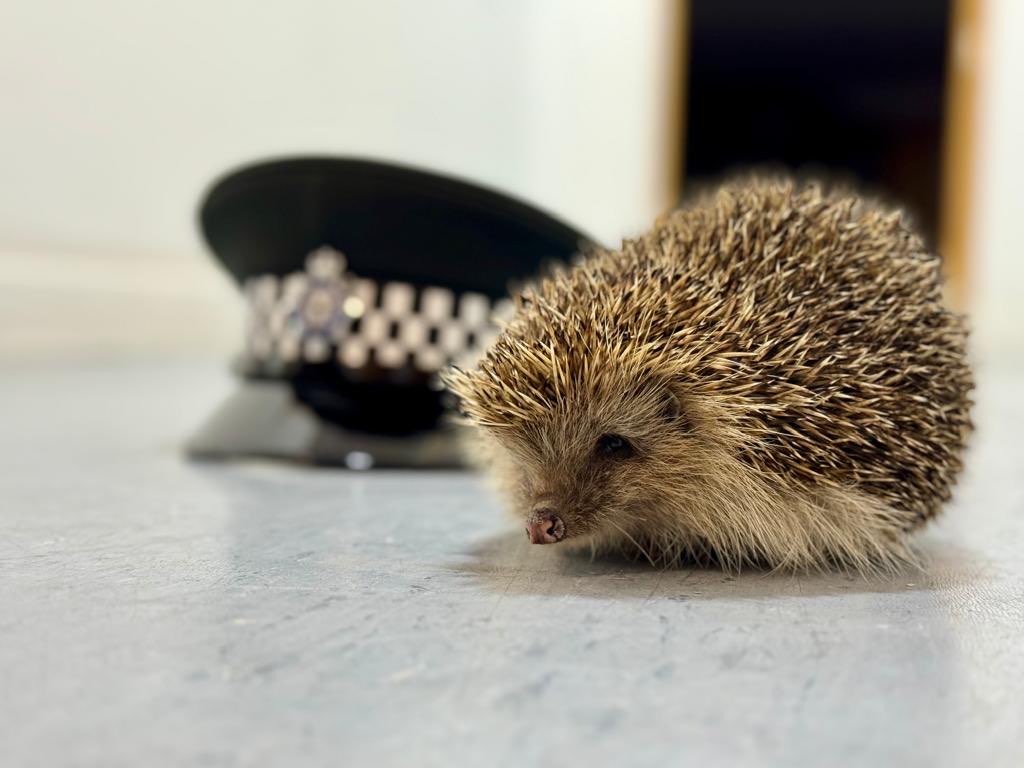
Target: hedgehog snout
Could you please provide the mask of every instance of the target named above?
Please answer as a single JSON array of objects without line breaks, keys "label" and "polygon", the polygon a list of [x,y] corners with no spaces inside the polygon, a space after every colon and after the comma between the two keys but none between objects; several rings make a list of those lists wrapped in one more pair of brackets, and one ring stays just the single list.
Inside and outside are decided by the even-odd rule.
[{"label": "hedgehog snout", "polygon": [[565,525],[562,519],[549,507],[538,507],[533,509],[526,522],[526,532],[532,544],[551,544],[562,540],[565,536]]}]

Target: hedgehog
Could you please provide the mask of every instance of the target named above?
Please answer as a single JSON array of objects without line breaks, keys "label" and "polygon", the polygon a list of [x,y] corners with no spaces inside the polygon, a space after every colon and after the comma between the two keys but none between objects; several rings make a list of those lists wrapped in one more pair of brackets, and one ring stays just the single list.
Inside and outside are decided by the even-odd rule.
[{"label": "hedgehog", "polygon": [[570,265],[552,270],[516,294],[514,314],[474,368],[452,368],[444,376],[463,416],[477,429],[487,460],[533,543],[646,558],[653,565],[704,563],[730,568],[894,570],[916,560],[909,534],[939,513],[962,466],[962,454],[970,429],[972,376],[966,360],[965,320],[944,307],[939,259],[928,252],[901,212],[849,193],[786,179],[748,178],[734,181],[663,218],[644,236],[624,241],[619,250],[595,248]]}]

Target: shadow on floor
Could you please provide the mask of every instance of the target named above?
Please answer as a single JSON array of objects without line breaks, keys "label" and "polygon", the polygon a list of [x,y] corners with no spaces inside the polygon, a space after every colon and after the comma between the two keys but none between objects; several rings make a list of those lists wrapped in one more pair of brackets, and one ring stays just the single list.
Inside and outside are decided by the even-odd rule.
[{"label": "shadow on floor", "polygon": [[972,552],[945,541],[923,536],[917,547],[923,564],[894,575],[865,576],[840,572],[799,574],[753,570],[730,574],[711,567],[684,567],[657,569],[647,564],[618,557],[599,557],[592,559],[589,555],[565,553],[554,547],[531,546],[519,532],[509,532],[482,540],[466,551],[466,559],[446,565],[450,570],[474,578],[486,589],[506,595],[526,595],[571,596],[612,599],[729,600],[898,593],[921,590],[941,590],[968,585],[984,578],[987,563]]}]

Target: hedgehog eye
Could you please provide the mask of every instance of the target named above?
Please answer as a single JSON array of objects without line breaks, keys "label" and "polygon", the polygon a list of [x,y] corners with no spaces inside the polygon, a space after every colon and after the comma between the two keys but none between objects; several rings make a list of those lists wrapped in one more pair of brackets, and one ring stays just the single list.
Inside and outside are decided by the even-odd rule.
[{"label": "hedgehog eye", "polygon": [[625,438],[616,434],[604,434],[598,439],[595,449],[595,453],[599,456],[614,458],[627,458],[634,455],[635,451],[631,443]]}]

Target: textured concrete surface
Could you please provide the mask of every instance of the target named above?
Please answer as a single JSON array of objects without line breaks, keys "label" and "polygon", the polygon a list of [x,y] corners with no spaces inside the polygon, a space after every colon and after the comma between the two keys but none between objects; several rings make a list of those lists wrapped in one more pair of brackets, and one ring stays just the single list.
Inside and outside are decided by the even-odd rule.
[{"label": "textured concrete surface", "polygon": [[978,395],[978,431],[962,491],[944,519],[920,538],[928,569],[890,579],[652,570],[623,563],[566,559],[550,548],[530,548],[476,479],[466,474],[349,473],[262,464],[195,466],[182,461],[175,448],[225,391],[230,382],[212,366],[0,370],[0,764],[21,765],[641,765],[819,765],[1024,766],[1024,420],[1022,376],[988,375]]}]

